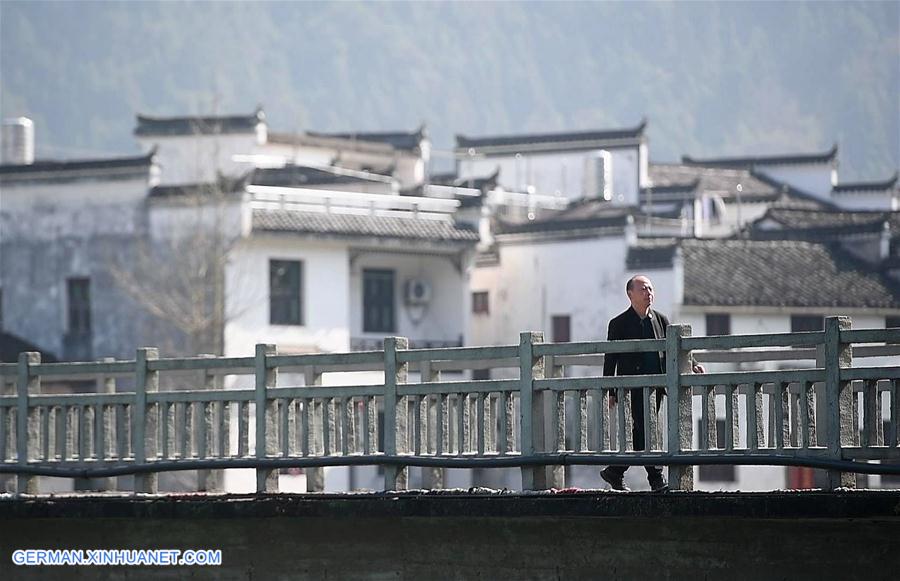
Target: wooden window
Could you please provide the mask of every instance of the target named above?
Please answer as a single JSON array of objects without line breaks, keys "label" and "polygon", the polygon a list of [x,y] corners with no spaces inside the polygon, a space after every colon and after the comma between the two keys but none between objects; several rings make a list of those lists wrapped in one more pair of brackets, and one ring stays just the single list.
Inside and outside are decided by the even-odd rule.
[{"label": "wooden window", "polygon": [[363,332],[378,332],[391,333],[396,331],[395,310],[395,274],[394,270],[378,269],[363,269]]},{"label": "wooden window", "polygon": [[489,295],[487,291],[477,291],[472,293],[472,312],[476,314],[489,314]]},{"label": "wooden window", "polygon": [[706,336],[719,335],[731,335],[730,314],[714,314],[706,314]]},{"label": "wooden window", "polygon": [[[727,482],[734,482],[737,480],[736,475],[736,469],[734,465],[699,465],[698,476],[700,481]],[[719,449],[725,449],[725,420],[716,419],[716,447]],[[698,420],[696,426],[696,433],[701,435],[701,424],[702,420]]]},{"label": "wooden window", "polygon": [[791,315],[791,332],[820,331],[824,329],[824,317],[821,315]]},{"label": "wooden window", "polygon": [[270,260],[270,324],[275,325],[303,325],[302,295],[303,270],[301,261]]},{"label": "wooden window", "polygon": [[552,317],[552,342],[571,342],[571,323],[569,315],[556,315]]},{"label": "wooden window", "polygon": [[87,278],[69,278],[67,282],[68,316],[68,330],[70,334],[86,334],[91,332],[90,287],[90,280]]}]

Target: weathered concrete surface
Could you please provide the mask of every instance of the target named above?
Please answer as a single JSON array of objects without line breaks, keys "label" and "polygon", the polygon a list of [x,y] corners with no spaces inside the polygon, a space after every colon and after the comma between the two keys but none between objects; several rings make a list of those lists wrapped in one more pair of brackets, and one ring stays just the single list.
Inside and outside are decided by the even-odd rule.
[{"label": "weathered concrete surface", "polygon": [[[0,578],[7,579],[364,579],[786,579],[896,579],[900,561],[900,491],[849,491],[836,493],[671,493],[666,495],[597,493],[538,495],[488,494],[252,495],[160,497],[50,498],[0,501]],[[222,567],[17,567],[11,564],[11,551],[22,548],[129,548],[222,549]]]}]

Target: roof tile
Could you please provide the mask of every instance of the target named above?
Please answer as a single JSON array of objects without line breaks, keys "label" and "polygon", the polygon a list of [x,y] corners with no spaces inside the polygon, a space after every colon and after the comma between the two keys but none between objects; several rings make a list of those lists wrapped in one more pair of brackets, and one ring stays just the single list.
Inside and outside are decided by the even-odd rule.
[{"label": "roof tile", "polygon": [[253,229],[261,231],[315,234],[327,234],[351,237],[369,237],[446,242],[459,242],[474,243],[479,239],[478,234],[474,229],[453,223],[450,219],[407,218],[403,217],[310,212],[287,210],[267,210],[255,209],[253,213]]},{"label": "roof tile", "polygon": [[692,240],[681,243],[684,266],[684,304],[703,306],[747,306],[832,308],[839,307],[900,309],[900,285],[834,246],[820,243],[794,241],[717,240]]}]

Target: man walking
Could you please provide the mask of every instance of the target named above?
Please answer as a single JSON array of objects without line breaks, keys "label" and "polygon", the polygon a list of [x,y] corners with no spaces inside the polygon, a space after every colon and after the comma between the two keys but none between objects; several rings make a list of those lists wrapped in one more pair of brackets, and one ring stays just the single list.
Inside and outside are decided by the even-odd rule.
[{"label": "man walking", "polygon": [[[637,274],[626,282],[626,293],[631,304],[629,308],[609,322],[607,340],[643,339],[664,339],[669,322],[666,316],[651,308],[654,297],[654,289],[649,277]],[[633,353],[606,353],[604,363],[603,376],[660,374],[665,372],[665,354],[658,352]],[[634,450],[645,450],[644,415],[642,395],[643,389],[631,389],[632,404],[631,409],[633,446]],[[611,465],[600,472],[601,477],[615,490],[628,490],[624,484],[624,475],[628,467],[623,465]],[[657,466],[645,466],[652,492],[664,492],[668,490],[668,486],[663,478],[662,469]],[[705,373],[703,366],[692,362],[694,373]],[[657,414],[665,390],[661,390],[657,395]]]}]

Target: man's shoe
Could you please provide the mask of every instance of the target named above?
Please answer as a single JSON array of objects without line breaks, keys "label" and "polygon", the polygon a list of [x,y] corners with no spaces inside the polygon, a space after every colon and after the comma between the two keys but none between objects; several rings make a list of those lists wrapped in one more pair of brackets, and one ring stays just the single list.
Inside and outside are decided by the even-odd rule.
[{"label": "man's shoe", "polygon": [[652,492],[656,493],[669,492],[669,486],[662,477],[651,479],[650,478],[649,482]]},{"label": "man's shoe", "polygon": [[610,472],[608,468],[606,468],[600,471],[600,475],[603,480],[608,483],[613,490],[629,492],[631,490],[624,485],[624,481],[623,477]]}]

